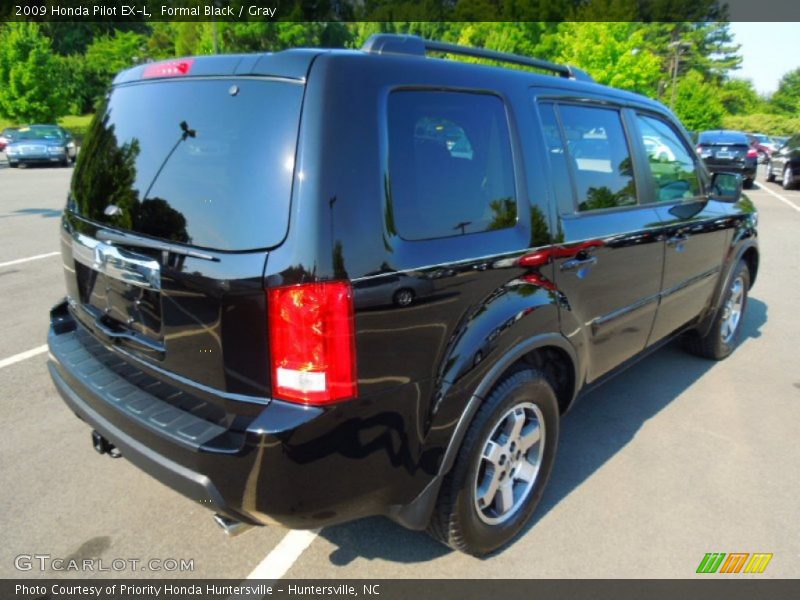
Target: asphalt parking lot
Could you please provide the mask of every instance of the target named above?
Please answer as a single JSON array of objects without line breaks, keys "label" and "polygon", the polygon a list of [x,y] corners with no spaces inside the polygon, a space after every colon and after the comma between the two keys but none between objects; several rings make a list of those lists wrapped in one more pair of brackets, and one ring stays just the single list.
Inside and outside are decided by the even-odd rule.
[{"label": "asphalt parking lot", "polygon": [[[124,461],[100,456],[90,446],[89,429],[67,409],[49,381],[44,350],[49,308],[64,294],[57,238],[60,212],[64,204],[71,168],[8,169],[0,154],[0,425],[0,530],[3,534],[0,578],[78,576],[246,578],[251,575],[324,578],[462,577],[691,578],[706,552],[766,552],[775,554],[762,577],[797,577],[800,572],[800,482],[797,425],[800,421],[800,306],[800,265],[794,255],[800,230],[800,191],[784,191],[774,184],[746,192],[759,208],[762,262],[746,318],[743,342],[732,358],[717,364],[685,354],[673,343],[584,398],[564,420],[557,464],[533,525],[508,549],[483,561],[455,553],[426,537],[378,517],[302,535],[273,527],[260,528],[229,540],[212,521],[210,511],[176,494]],[[87,573],[16,570],[15,557],[35,554],[61,558],[193,560],[194,571],[130,570]]]}]

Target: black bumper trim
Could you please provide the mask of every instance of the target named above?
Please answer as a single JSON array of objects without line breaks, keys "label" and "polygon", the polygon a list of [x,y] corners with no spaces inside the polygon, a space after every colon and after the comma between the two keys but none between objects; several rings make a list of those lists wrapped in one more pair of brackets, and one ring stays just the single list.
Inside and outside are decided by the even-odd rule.
[{"label": "black bumper trim", "polygon": [[98,413],[82,399],[78,393],[67,383],[52,360],[48,367],[55,386],[67,405],[83,420],[105,437],[118,448],[126,459],[165,485],[186,496],[202,503],[207,507],[238,520],[244,520],[242,515],[230,509],[213,483],[207,476],[193,471],[161,455],[124,432]]}]

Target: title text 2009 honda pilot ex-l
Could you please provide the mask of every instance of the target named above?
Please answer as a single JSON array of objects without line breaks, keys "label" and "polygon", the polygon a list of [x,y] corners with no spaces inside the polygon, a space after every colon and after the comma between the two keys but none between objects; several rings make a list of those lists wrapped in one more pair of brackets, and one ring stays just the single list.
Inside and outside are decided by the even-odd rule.
[{"label": "title text 2009 honda pilot ex-l", "polygon": [[[68,296],[51,311],[50,372],[69,408],[90,426],[96,450],[125,457],[162,482],[215,510],[218,522],[231,534],[258,523],[310,529],[370,515],[385,515],[411,529],[425,529],[454,548],[480,556],[505,544],[528,522],[552,470],[559,434],[559,419],[580,393],[680,333],[691,350],[708,358],[723,359],[736,345],[758,263],[755,211],[735,174],[709,175],[676,118],[658,102],[595,84],[577,68],[402,36],[377,35],[359,51],[291,50],[273,54],[199,57],[137,66],[119,75],[88,133],[77,163],[60,233]],[[472,55],[527,67],[514,69],[425,57],[437,53]]]}]

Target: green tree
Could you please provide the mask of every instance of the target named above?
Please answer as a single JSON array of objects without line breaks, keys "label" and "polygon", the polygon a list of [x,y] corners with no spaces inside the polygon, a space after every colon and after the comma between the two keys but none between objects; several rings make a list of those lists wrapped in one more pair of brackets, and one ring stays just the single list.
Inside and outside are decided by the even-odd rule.
[{"label": "green tree", "polygon": [[655,95],[661,74],[661,59],[649,50],[646,38],[647,26],[633,22],[567,22],[559,25],[556,41],[557,50],[556,61],[571,64],[587,71],[594,79],[600,83],[649,95]]},{"label": "green tree", "polygon": [[37,23],[15,23],[7,23],[0,33],[0,116],[19,122],[53,122],[66,113],[67,104],[60,82],[62,72],[58,61],[51,48],[50,40],[41,33]]},{"label": "green tree", "polygon": [[731,79],[722,84],[720,91],[720,99],[727,114],[732,115],[736,115],[749,114],[757,112],[763,107],[764,103],[763,99],[759,96],[750,80],[736,79]]},{"label": "green tree", "polygon": [[697,71],[690,71],[677,84],[674,110],[687,129],[696,131],[720,128],[725,112],[717,87],[704,81],[703,75]]},{"label": "green tree", "polygon": [[770,105],[778,112],[790,115],[797,115],[800,111],[800,67],[784,75],[780,81],[778,89],[772,96],[770,100]]}]

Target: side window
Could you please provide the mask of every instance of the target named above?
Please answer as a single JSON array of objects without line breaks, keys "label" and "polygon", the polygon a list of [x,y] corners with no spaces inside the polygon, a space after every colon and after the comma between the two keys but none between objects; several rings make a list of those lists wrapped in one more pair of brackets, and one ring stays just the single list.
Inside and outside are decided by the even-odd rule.
[{"label": "side window", "polygon": [[552,103],[543,103],[539,105],[543,131],[557,206],[559,214],[571,214],[575,212],[574,200],[566,153],[554,107]]},{"label": "side window", "polygon": [[397,91],[390,94],[388,101],[388,117],[390,200],[393,221],[398,235],[407,240],[433,239],[513,227],[517,220],[517,206],[510,137],[504,104],[498,96],[478,93],[427,91]]},{"label": "side window", "polygon": [[649,167],[656,185],[656,202],[669,202],[699,196],[701,192],[696,163],[693,156],[686,148],[672,128],[663,121],[649,116],[636,115],[643,144],[647,154]]},{"label": "side window", "polygon": [[578,206],[578,211],[585,211],[634,205],[637,201],[631,158],[619,112],[612,109],[566,105],[560,105],[559,110],[567,142],[568,153],[574,169]]}]

